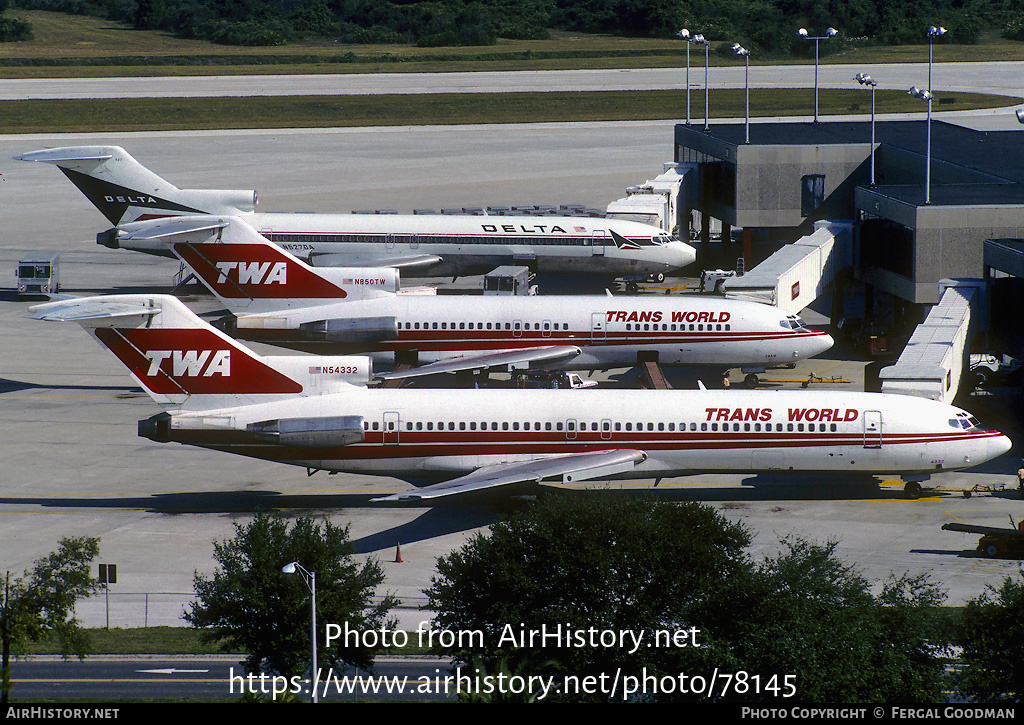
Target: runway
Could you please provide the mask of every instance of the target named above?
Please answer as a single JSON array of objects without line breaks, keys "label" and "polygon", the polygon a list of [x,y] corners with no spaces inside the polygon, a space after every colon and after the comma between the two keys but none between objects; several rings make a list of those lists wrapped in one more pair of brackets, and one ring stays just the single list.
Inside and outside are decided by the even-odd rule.
[{"label": "runway", "polygon": [[[478,93],[672,90],[687,88],[684,68],[628,69],[420,73],[326,74],[45,79],[0,79],[0,100],[171,97],[190,97]],[[933,88],[937,91],[952,91],[1024,96],[1024,61],[942,63],[938,50],[933,68]],[[927,63],[898,63],[890,64],[819,64],[819,86],[825,88],[857,88],[853,78],[858,71],[871,74],[878,82],[878,90],[927,86],[928,70]],[[813,86],[814,65],[757,65],[756,60],[749,70],[751,88],[807,88]],[[739,63],[728,66],[711,66],[707,73],[710,88],[744,88],[744,66]],[[703,58],[695,54],[691,59],[690,88],[703,88]]]},{"label": "runway", "polygon": [[[190,596],[193,571],[212,572],[212,540],[225,538],[257,508],[328,517],[350,527],[360,556],[375,555],[385,562],[386,588],[403,599],[402,625],[413,627],[436,561],[493,520],[495,511],[475,508],[395,509],[368,505],[368,498],[406,486],[394,480],[342,475],[306,477],[306,471],[197,449],[152,443],[136,436],[136,422],[158,411],[110,356],[76,327],[25,320],[28,304],[13,295],[13,270],[18,257],[29,250],[61,251],[63,291],[86,293],[169,289],[177,263],[98,247],[92,237],[110,225],[58,171],[48,166],[11,161],[14,155],[42,147],[101,143],[122,145],[147,166],[182,187],[257,188],[263,210],[347,211],[351,209],[577,203],[602,207],[632,186],[656,175],[671,158],[672,122],[650,122],[139,134],[107,135],[0,136],[0,268],[7,277],[0,290],[0,431],[3,467],[0,477],[0,557],[5,568],[17,573],[51,550],[61,536],[101,536],[101,562],[118,564],[119,583],[112,589],[111,626],[176,624]],[[838,539],[838,553],[875,582],[896,574],[930,572],[950,593],[950,603],[962,603],[1018,569],[1015,562],[983,560],[973,556],[974,537],[940,531],[941,523],[952,520],[1003,525],[1009,512],[1019,519],[1022,505],[1010,490],[968,499],[949,493],[912,502],[900,500],[898,487],[812,479],[783,484],[763,477],[715,476],[664,481],[658,491],[709,502],[755,531],[754,556],[777,552],[780,537],[793,534],[819,541]],[[997,460],[982,472],[950,475],[941,481],[951,488],[1010,483],[1016,464]],[[79,607],[84,622],[95,627],[105,621],[102,598]],[[825,376],[847,363],[830,358],[813,362],[813,372]],[[210,298],[188,299],[199,310],[213,308]],[[392,562],[399,542],[404,563]]]}]

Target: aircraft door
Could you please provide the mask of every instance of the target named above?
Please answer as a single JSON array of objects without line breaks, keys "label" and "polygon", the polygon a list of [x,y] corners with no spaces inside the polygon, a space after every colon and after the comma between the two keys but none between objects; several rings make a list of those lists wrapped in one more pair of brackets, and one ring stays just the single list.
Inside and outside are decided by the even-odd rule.
[{"label": "aircraft door", "polygon": [[610,419],[601,419],[601,430],[600,432],[602,440],[611,440],[612,423]]},{"label": "aircraft door", "polygon": [[880,411],[864,411],[864,448],[882,448],[882,417]]},{"label": "aircraft door", "polygon": [[513,338],[522,338],[522,321],[517,319],[513,321],[512,326],[513,334]]},{"label": "aircraft door", "polygon": [[542,325],[542,337],[547,338],[551,337],[551,330],[552,324],[550,320],[543,320]]},{"label": "aircraft door", "polygon": [[396,242],[394,234],[386,234],[385,237],[385,250],[391,251],[395,249],[395,244]]},{"label": "aircraft door", "polygon": [[606,230],[594,230],[592,234],[591,244],[592,248],[592,254],[595,256],[603,256],[605,253],[605,242],[608,237]]},{"label": "aircraft door", "polygon": [[400,414],[396,411],[386,411],[383,415],[383,445],[398,445],[400,434]]},{"label": "aircraft door", "polygon": [[567,419],[565,424],[566,438],[568,440],[575,440],[577,437],[577,421],[574,419]]},{"label": "aircraft door", "polygon": [[606,317],[605,313],[597,312],[593,312],[592,317],[591,338],[592,344],[598,345],[606,343]]}]

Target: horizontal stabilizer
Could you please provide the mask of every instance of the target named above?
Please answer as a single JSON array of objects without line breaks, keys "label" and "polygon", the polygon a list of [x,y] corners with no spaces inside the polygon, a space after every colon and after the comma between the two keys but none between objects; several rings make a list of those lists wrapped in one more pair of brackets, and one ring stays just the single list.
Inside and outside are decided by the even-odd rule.
[{"label": "horizontal stabilizer", "polygon": [[159,314],[160,309],[139,304],[111,302],[106,300],[95,301],[90,298],[76,298],[56,301],[30,307],[32,314],[28,316],[32,319],[37,319],[46,321],[73,322],[141,316],[147,317]]},{"label": "horizontal stabilizer", "polygon": [[65,148],[44,149],[15,156],[15,160],[40,162],[56,164],[60,163],[84,161],[104,161],[113,157],[112,151],[107,147],[69,147]]},{"label": "horizontal stabilizer", "polygon": [[391,502],[425,500],[474,492],[496,487],[520,483],[538,483],[546,479],[559,478],[563,484],[616,475],[630,470],[647,459],[647,454],[643,451],[631,449],[606,450],[555,456],[516,463],[508,463],[482,467],[467,475],[441,483],[372,500]]},{"label": "horizontal stabilizer", "polygon": [[119,240],[144,240],[165,239],[178,236],[216,231],[228,227],[228,221],[219,217],[197,216],[181,216],[183,217],[161,219],[156,223],[139,224],[136,229],[133,225],[125,225]]},{"label": "horizontal stabilizer", "polygon": [[418,377],[426,375],[448,373],[470,370],[481,370],[496,367],[521,364],[559,362],[572,359],[581,354],[580,348],[575,346],[540,346],[527,348],[466,356],[393,372],[376,374],[375,379],[388,380]]}]

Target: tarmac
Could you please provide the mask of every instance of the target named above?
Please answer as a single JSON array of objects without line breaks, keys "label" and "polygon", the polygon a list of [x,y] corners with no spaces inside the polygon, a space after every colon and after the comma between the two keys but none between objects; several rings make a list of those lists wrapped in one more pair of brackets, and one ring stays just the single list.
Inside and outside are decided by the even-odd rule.
[{"label": "tarmac", "polygon": [[[30,302],[14,294],[14,268],[19,257],[27,251],[60,251],[62,291],[83,294],[170,290],[177,262],[98,247],[92,236],[110,226],[55,168],[6,160],[17,154],[46,146],[115,142],[180,187],[259,188],[265,210],[331,210],[560,203],[604,206],[631,185],[658,174],[671,149],[671,123],[653,124],[587,124],[518,129],[513,127],[292,132],[276,133],[135,134],[118,138],[0,136],[0,183],[3,225],[0,254],[0,563],[15,576],[54,548],[61,536],[100,536],[102,563],[118,565],[118,581],[109,590],[109,626],[176,625],[192,597],[193,575],[214,571],[213,542],[228,538],[258,510],[322,517],[349,528],[359,558],[374,556],[384,564],[387,590],[400,597],[399,626],[412,628],[430,613],[420,611],[438,559],[456,549],[500,515],[492,507],[390,508],[369,504],[369,498],[407,488],[398,480],[349,475],[307,475],[303,469],[140,439],[135,422],[159,411],[113,357],[93,343],[77,325],[46,324],[25,318]],[[971,471],[943,475],[919,501],[906,500],[900,482],[806,476],[782,480],[773,476],[695,476],[663,481],[654,492],[667,499],[705,501],[753,531],[752,557],[774,556],[787,537],[836,542],[836,553],[878,587],[891,575],[927,574],[947,591],[950,604],[962,604],[1019,571],[1017,561],[985,559],[974,552],[977,536],[940,530],[949,521],[1001,526],[1024,516],[1014,474],[1023,450],[1019,445],[1009,455]],[[843,381],[811,384],[862,391],[867,360],[842,345],[791,370],[769,371],[764,386],[798,387],[810,376]],[[1018,397],[967,398],[964,407],[1021,441],[1024,428],[1016,415]],[[108,622],[106,600],[100,596],[78,605],[83,623],[98,627]],[[636,372],[622,369],[595,376],[604,385],[632,385]],[[671,278],[664,286],[648,285],[645,294],[679,293],[692,278]],[[202,313],[217,308],[215,301],[190,289],[185,301]],[[696,385],[695,374],[667,371],[673,387]],[[653,481],[601,486],[631,491],[653,489]],[[825,324],[825,318],[808,312],[810,324]]]}]

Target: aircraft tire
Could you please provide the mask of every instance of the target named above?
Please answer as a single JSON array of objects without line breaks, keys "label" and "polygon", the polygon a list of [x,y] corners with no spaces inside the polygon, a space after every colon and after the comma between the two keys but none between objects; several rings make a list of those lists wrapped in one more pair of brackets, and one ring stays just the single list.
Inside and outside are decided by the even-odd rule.
[{"label": "aircraft tire", "polygon": [[758,375],[752,373],[745,376],[744,380],[744,384],[746,388],[752,389],[756,388],[759,382]]},{"label": "aircraft tire", "polygon": [[639,285],[635,282],[627,282],[626,289],[627,293],[632,294],[637,294],[639,291]]},{"label": "aircraft tire", "polygon": [[906,497],[912,500],[916,500],[921,497],[923,490],[921,484],[915,481],[911,481],[906,484],[904,490]]},{"label": "aircraft tire", "polygon": [[990,544],[985,547],[983,552],[986,556],[990,558],[994,558],[998,556],[999,552],[998,547],[994,544]]}]

